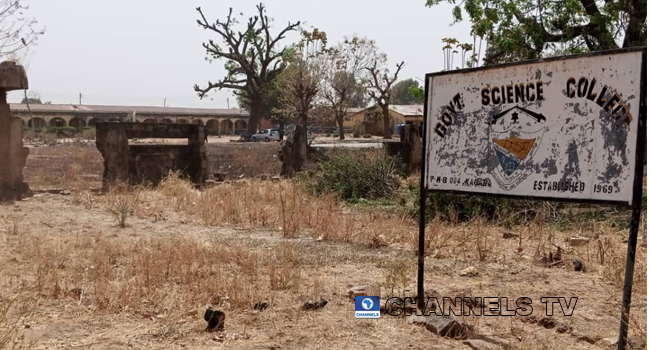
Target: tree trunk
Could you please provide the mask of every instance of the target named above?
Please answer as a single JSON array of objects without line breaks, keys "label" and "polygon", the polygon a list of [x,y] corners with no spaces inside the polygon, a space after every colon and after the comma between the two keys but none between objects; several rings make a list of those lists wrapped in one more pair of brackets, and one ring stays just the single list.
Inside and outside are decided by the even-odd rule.
[{"label": "tree trunk", "polygon": [[282,148],[282,161],[281,176],[290,178],[291,177],[300,170],[307,156],[307,139],[306,130],[302,124],[297,124],[295,129],[287,138]]},{"label": "tree trunk", "polygon": [[342,114],[338,115],[336,115],[336,121],[338,125],[339,129],[339,138],[340,140],[344,140],[345,138],[344,131],[344,127],[343,123],[344,119],[344,115]]},{"label": "tree trunk", "polygon": [[[628,25],[622,46],[625,48],[629,47],[644,46],[645,44],[645,36],[643,33],[644,25],[646,21],[647,11],[647,7],[645,3],[638,2],[636,5],[630,5],[633,6],[630,12],[630,16]],[[636,4],[633,1],[632,4]]]},{"label": "tree trunk", "polygon": [[250,111],[250,115],[249,120],[247,126],[247,133],[250,135],[257,133],[260,122],[262,118],[263,107],[261,99],[251,99]]},{"label": "tree trunk", "polygon": [[383,138],[386,139],[391,139],[392,137],[392,133],[390,129],[390,115],[388,107],[388,105],[385,105],[381,106],[383,114]]}]

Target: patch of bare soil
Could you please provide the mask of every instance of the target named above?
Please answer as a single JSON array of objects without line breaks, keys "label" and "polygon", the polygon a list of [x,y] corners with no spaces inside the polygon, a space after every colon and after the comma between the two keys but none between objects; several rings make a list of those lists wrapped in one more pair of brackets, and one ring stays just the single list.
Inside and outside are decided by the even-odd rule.
[{"label": "patch of bare soil", "polygon": [[40,144],[37,148],[34,144],[26,143],[30,150],[25,168],[23,172],[26,181],[32,190],[38,190],[50,188],[70,188],[73,184],[82,187],[100,187],[103,168],[103,160],[100,153],[93,143],[79,143],[57,144],[49,146]]},{"label": "patch of bare soil", "polygon": [[208,158],[211,174],[218,172],[224,174],[227,178],[252,177],[263,175],[268,177],[278,175],[280,171],[281,163],[278,157],[281,148],[279,142],[231,142],[227,143],[210,140],[206,147],[206,153]]}]

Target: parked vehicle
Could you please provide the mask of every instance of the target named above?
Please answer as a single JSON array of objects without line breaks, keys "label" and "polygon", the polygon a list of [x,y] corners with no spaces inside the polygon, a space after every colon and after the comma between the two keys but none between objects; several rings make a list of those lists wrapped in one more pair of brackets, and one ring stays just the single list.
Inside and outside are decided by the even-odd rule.
[{"label": "parked vehicle", "polygon": [[261,141],[267,142],[272,141],[280,141],[280,137],[279,130],[275,129],[264,129],[255,134],[251,136],[251,140],[254,142]]}]

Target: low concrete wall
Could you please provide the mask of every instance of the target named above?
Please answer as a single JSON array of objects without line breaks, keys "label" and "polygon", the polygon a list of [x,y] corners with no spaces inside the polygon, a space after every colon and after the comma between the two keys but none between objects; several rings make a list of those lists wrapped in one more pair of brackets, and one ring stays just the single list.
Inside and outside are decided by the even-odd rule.
[{"label": "low concrete wall", "polygon": [[[134,184],[148,183],[157,184],[171,171],[178,171],[196,184],[202,184],[208,177],[208,166],[204,143],[204,127],[193,124],[159,124],[110,122],[97,124],[96,139],[97,148],[102,154],[104,161],[103,185],[120,182]],[[189,141],[187,145],[128,145],[128,138],[185,138]]]}]

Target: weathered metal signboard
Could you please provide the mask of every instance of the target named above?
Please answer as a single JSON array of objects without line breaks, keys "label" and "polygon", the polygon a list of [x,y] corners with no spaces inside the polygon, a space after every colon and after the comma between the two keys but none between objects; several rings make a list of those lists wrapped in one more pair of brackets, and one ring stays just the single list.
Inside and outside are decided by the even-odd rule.
[{"label": "weathered metal signboard", "polygon": [[427,74],[427,100],[425,189],[517,196],[623,203],[632,204],[641,96],[641,75],[643,51],[623,51],[501,66],[490,68]]}]

